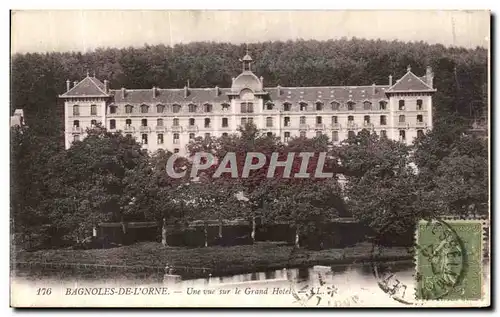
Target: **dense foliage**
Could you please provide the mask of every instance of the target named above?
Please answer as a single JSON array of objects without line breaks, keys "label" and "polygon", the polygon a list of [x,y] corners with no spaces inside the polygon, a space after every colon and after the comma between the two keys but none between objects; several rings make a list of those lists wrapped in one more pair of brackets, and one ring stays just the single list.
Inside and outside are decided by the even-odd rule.
[{"label": "dense foliage", "polygon": [[[193,87],[228,86],[240,69],[238,58],[244,54],[244,47],[225,43],[194,43],[169,47],[159,45],[124,49],[101,49],[88,53],[15,54],[12,59],[12,109],[23,108],[29,128],[11,128],[11,209],[14,232],[24,240],[54,245],[59,241],[82,241],[99,221],[145,220],[174,222],[218,220],[242,217],[253,220],[257,217],[273,222],[287,221],[298,233],[315,232],[317,224],[337,217],[352,216],[380,234],[389,235],[405,231],[416,219],[437,214],[453,214],[488,213],[488,149],[486,141],[467,134],[467,118],[486,114],[487,52],[483,49],[468,50],[427,44],[360,40],[273,42],[253,44],[248,47],[256,63],[254,71],[263,76],[266,86],[337,85],[387,84],[389,73],[399,79],[410,63],[415,74],[423,74],[428,64],[435,71],[434,130],[416,140],[415,145],[407,146],[363,131],[339,147],[330,147],[326,136],[312,139],[297,138],[284,145],[277,139],[263,135],[250,126],[236,134],[226,137],[196,140],[190,147],[191,152],[210,151],[221,160],[228,151],[236,152],[240,172],[246,152],[264,152],[268,160],[273,151],[279,151],[281,161],[289,152],[306,151],[317,152],[328,151],[333,163],[323,169],[335,173],[331,179],[284,179],[278,170],[274,179],[265,178],[266,168],[251,172],[248,179],[210,178],[216,169],[206,171],[207,175],[194,182],[190,178],[172,179],[165,174],[165,164],[172,153],[163,150],[149,155],[132,139],[119,134],[113,134],[100,127],[90,131],[89,137],[77,143],[68,151],[63,149],[63,109],[56,97],[64,91],[66,79],[79,80],[87,70],[95,71],[98,78],[110,80],[112,88],[183,87],[188,79]],[[176,169],[190,171],[192,167],[188,161],[177,160]],[[294,161],[292,173],[297,172],[301,161]],[[345,183],[339,182],[338,171],[347,177]],[[313,170],[318,161],[316,156],[311,159]]]}]

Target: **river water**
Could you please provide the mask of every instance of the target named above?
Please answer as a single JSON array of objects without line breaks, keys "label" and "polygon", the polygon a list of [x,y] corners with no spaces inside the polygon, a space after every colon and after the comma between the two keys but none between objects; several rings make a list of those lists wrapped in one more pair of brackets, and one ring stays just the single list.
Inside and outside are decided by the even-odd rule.
[{"label": "river water", "polygon": [[[378,284],[380,280],[374,274],[373,264],[363,264],[341,265],[332,267],[320,266],[297,269],[285,269],[217,277],[170,282],[166,280],[161,284],[144,284],[128,281],[87,282],[83,281],[72,282],[60,281],[28,281],[16,278],[12,283],[12,295],[28,298],[35,301],[34,306],[58,306],[67,307],[82,306],[123,307],[295,307],[403,307],[409,305],[398,300],[400,298],[413,299],[414,282],[414,266],[411,261],[385,263],[383,268],[376,266],[383,276],[392,275],[391,284],[397,281],[399,288],[395,295],[383,290]],[[102,287],[120,289],[128,287],[138,290],[136,295],[100,296],[70,296],[68,290]],[[53,287],[51,296],[32,296],[39,287]],[[146,289],[168,289],[168,294],[139,295]],[[485,276],[489,281],[489,273],[485,265]]]}]

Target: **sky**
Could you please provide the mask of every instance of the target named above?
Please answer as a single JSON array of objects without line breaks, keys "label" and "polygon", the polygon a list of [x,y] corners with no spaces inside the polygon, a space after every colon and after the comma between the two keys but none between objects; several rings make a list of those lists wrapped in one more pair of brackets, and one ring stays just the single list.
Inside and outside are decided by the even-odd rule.
[{"label": "sky", "polygon": [[12,11],[11,26],[11,53],[66,51],[90,51],[99,47],[122,47],[160,44],[171,45],[196,41],[210,41],[240,43],[251,43],[271,40],[310,39],[324,40],[351,37],[374,39],[413,41],[424,41],[432,44],[439,43],[448,46],[460,46],[470,48],[478,46],[488,48],[490,44],[490,13],[486,11],[283,11],[179,11],[153,10],[148,11],[128,10],[73,10],[69,11],[55,10],[43,10],[30,11]]}]

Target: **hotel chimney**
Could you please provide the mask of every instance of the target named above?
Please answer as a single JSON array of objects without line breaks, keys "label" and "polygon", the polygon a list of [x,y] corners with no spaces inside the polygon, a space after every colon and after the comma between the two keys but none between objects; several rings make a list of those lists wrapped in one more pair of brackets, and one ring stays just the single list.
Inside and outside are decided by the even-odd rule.
[{"label": "hotel chimney", "polygon": [[69,79],[66,81],[66,86],[67,90],[65,91],[69,91],[71,87],[71,83]]},{"label": "hotel chimney", "polygon": [[126,90],[123,86],[121,89],[121,95],[122,99],[125,99],[126,94]]},{"label": "hotel chimney", "polygon": [[152,92],[153,98],[156,98],[157,94],[157,88],[154,86],[153,85]]},{"label": "hotel chimney", "polygon": [[426,71],[426,81],[428,85],[432,88],[433,88],[433,79],[434,75],[431,66],[427,66]]},{"label": "hotel chimney", "polygon": [[74,81],[73,84],[74,84],[73,87],[75,87],[78,83],[78,81]]},{"label": "hotel chimney", "polygon": [[215,86],[215,96],[218,97],[220,93],[219,91],[219,87],[217,86]]},{"label": "hotel chimney", "polygon": [[104,90],[107,95],[109,91],[109,84],[108,80],[104,80]]},{"label": "hotel chimney", "polygon": [[277,87],[277,95],[280,96],[281,94],[281,87],[279,84]]},{"label": "hotel chimney", "polygon": [[392,86],[393,84],[393,79],[392,75],[389,75],[389,86]]},{"label": "hotel chimney", "polygon": [[376,86],[374,82],[372,85],[372,95],[375,95],[376,90]]},{"label": "hotel chimney", "polygon": [[187,98],[188,96],[188,86],[184,86],[184,98]]}]

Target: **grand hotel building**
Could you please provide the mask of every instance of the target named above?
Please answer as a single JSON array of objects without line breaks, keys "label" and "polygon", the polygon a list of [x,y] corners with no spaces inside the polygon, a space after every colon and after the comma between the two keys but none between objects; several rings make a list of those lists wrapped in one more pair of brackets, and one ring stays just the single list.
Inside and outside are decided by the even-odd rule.
[{"label": "grand hotel building", "polygon": [[161,148],[182,154],[186,154],[186,145],[196,137],[220,136],[236,132],[239,126],[251,121],[266,133],[278,136],[284,141],[295,136],[313,137],[325,133],[335,144],[365,128],[392,139],[409,143],[419,134],[432,128],[432,97],[434,92],[432,71],[429,67],[423,77],[416,76],[409,67],[403,77],[395,81],[389,76],[387,84],[373,84],[369,86],[278,87],[265,87],[264,78],[256,76],[251,69],[252,59],[247,53],[242,60],[242,72],[233,80],[230,88],[215,87],[207,88],[162,89],[155,87],[148,89],[110,89],[107,79],[103,82],[89,75],[79,82],[67,83],[67,91],[58,97],[64,99],[65,115],[65,144],[68,149],[72,142],[84,138],[86,129],[100,122],[110,131],[120,131],[136,138],[151,152]]}]

